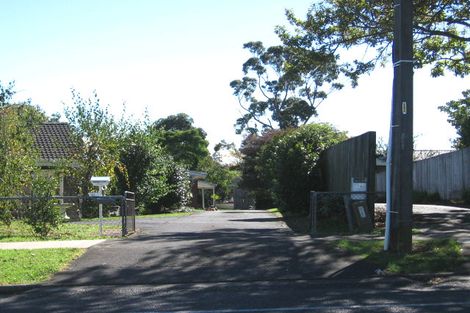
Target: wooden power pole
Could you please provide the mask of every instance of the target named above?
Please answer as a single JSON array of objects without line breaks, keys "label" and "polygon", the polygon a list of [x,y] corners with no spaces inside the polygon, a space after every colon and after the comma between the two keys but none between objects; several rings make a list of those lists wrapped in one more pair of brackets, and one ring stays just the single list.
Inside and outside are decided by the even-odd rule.
[{"label": "wooden power pole", "polygon": [[413,165],[413,58],[412,17],[413,13],[412,0],[394,0],[394,23],[393,60],[394,70],[392,108],[391,186],[391,214],[390,245],[391,251],[398,253],[410,253],[412,246],[412,195],[413,185],[412,181]]}]

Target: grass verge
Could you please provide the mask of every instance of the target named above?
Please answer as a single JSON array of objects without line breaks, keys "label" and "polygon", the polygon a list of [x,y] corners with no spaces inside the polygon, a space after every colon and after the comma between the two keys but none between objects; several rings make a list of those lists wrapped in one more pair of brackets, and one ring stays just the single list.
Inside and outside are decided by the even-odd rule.
[{"label": "grass verge", "polygon": [[100,239],[112,237],[119,237],[121,233],[120,225],[116,224],[112,225],[104,225],[103,230],[109,236],[103,237],[99,237],[99,228],[98,224],[74,223],[64,223],[54,230],[46,237],[39,237],[33,233],[30,226],[20,221],[14,221],[9,228],[3,224],[0,224],[0,242],[12,242],[31,241],[54,240],[81,240]]},{"label": "grass verge", "polygon": [[[66,222],[62,224],[56,229],[51,232],[47,237],[40,237],[35,235],[32,231],[30,226],[21,221],[13,221],[10,227],[0,223],[0,242],[42,241],[43,240],[81,240],[102,239],[121,236],[121,228],[120,223],[121,217],[107,217],[102,220],[106,222],[111,222],[115,221],[117,223],[107,224],[103,224],[103,230],[106,236],[99,236],[99,231],[98,218],[85,218],[78,222],[74,223],[70,222]],[[196,211],[192,212],[183,212],[167,213],[147,215],[140,215],[136,216],[137,219],[144,218],[163,218],[187,216],[195,213]]]},{"label": "grass verge", "polygon": [[182,212],[164,213],[159,214],[141,215],[137,215],[136,218],[162,218],[175,217],[179,217],[192,215],[197,212],[195,211],[191,211],[193,212]]},{"label": "grass verge", "polygon": [[354,241],[345,239],[340,240],[335,243],[337,247],[352,254],[359,255],[365,258],[366,261],[371,263],[388,273],[402,274],[419,273],[431,273],[454,272],[466,261],[462,253],[462,245],[453,239],[434,239],[422,241],[417,241],[413,243],[412,253],[403,255],[399,255],[383,251],[383,240]]},{"label": "grass verge", "polygon": [[27,284],[39,283],[48,279],[55,273],[64,269],[74,260],[84,253],[85,249],[39,249],[37,250],[0,250],[0,285]]}]

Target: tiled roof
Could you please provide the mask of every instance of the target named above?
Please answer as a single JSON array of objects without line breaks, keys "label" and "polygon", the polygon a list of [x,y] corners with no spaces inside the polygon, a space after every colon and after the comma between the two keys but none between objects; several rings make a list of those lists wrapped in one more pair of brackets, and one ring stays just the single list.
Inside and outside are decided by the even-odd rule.
[{"label": "tiled roof", "polygon": [[41,159],[49,161],[54,161],[64,159],[66,159],[71,156],[73,149],[73,144],[71,138],[71,133],[69,124],[65,123],[57,123],[49,122],[41,125],[34,133],[36,146],[39,150]]}]

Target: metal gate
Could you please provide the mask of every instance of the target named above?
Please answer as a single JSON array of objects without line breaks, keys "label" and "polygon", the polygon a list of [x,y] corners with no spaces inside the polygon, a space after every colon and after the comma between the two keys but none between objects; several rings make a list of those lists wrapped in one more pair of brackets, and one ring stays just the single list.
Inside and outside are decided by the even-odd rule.
[{"label": "metal gate", "polygon": [[[37,201],[51,200],[62,209],[65,216],[68,220],[66,223],[95,225],[99,225],[99,231],[102,236],[109,236],[113,237],[126,236],[135,232],[136,227],[135,222],[135,193],[126,191],[124,195],[98,196],[56,196],[44,198],[29,196],[0,197],[0,207],[8,207],[14,219],[21,220],[24,216],[25,209]],[[99,219],[98,212],[98,205],[103,205],[104,217]]]},{"label": "metal gate", "polygon": [[122,236],[126,236],[134,232],[135,232],[135,217],[136,213],[135,208],[135,193],[133,192],[126,191],[124,194],[123,200],[122,219]]}]

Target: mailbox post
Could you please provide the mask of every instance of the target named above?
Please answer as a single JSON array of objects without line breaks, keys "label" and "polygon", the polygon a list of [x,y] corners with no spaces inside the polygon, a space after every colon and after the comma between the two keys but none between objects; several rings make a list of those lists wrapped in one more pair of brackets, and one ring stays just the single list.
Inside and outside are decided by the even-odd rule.
[{"label": "mailbox post", "polygon": [[[98,195],[99,196],[103,196],[103,192],[107,185],[108,185],[110,181],[110,177],[108,176],[100,176],[102,177],[97,176],[93,176],[92,178],[91,176],[91,182],[94,186],[99,188]],[[102,203],[99,203],[99,235],[103,237],[103,208]],[[94,193],[90,194],[93,195],[97,195]]]}]

